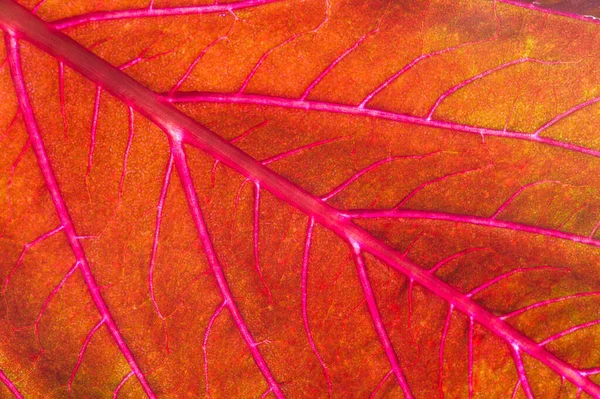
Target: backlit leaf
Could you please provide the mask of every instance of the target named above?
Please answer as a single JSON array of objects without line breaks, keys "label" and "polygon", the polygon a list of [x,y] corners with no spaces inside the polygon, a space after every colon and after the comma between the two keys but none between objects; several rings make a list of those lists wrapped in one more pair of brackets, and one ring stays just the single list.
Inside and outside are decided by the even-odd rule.
[{"label": "backlit leaf", "polygon": [[600,398],[600,261],[600,174],[598,42],[600,29],[592,2],[436,1],[245,0],[230,2],[113,0],[101,2],[0,2],[0,26],[4,34],[0,75],[0,378],[3,397],[48,398],[370,398]]}]

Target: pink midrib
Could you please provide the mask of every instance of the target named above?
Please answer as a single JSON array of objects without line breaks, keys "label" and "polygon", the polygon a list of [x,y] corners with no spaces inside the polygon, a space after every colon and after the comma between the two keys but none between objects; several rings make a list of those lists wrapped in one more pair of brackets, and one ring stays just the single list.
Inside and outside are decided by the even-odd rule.
[{"label": "pink midrib", "polygon": [[595,397],[600,398],[600,387],[595,384],[571,366],[548,352],[542,347],[502,320],[469,298],[405,258],[393,249],[344,217],[339,211],[269,169],[259,162],[162,100],[160,96],[147,89],[131,78],[10,0],[0,0],[0,27],[33,43],[38,47],[64,62],[132,107],[152,121],[170,135],[173,141],[197,146],[266,189],[282,200],[297,208],[348,242],[358,244],[361,250],[368,252],[410,278],[493,332],[509,344],[537,359],[582,390]]}]

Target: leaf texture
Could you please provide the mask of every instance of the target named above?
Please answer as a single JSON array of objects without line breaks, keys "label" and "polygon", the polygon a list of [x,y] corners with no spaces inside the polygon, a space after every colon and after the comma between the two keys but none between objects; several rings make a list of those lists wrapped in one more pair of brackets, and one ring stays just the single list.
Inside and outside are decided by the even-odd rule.
[{"label": "leaf texture", "polygon": [[0,74],[0,201],[0,281],[0,378],[3,397],[144,398],[397,398],[600,398],[600,317],[599,310],[600,144],[596,132],[600,81],[597,75],[599,28],[590,4],[574,15],[572,7],[525,5],[512,1],[312,1],[245,0],[221,3],[138,1],[16,3],[0,0],[0,26],[4,33]]}]

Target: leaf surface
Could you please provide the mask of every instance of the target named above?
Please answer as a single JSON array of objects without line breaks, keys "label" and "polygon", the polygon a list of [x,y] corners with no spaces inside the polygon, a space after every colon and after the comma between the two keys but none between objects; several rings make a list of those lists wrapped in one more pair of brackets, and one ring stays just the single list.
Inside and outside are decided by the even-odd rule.
[{"label": "leaf surface", "polygon": [[0,73],[1,193],[0,233],[2,285],[0,375],[6,397],[115,397],[119,398],[250,397],[564,398],[600,396],[598,382],[599,296],[599,144],[595,127],[598,116],[598,23],[589,17],[508,2],[267,1],[259,0],[211,4],[120,1],[24,4],[1,0],[0,23],[5,35]]}]

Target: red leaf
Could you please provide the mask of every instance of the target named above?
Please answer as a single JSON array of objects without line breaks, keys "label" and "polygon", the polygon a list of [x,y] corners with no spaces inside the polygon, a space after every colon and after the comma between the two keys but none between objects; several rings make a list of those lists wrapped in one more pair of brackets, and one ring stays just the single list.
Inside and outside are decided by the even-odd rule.
[{"label": "red leaf", "polygon": [[293,2],[258,0],[206,5],[116,2],[102,6],[40,3],[27,10],[9,0],[0,0],[0,25],[5,33],[5,61],[0,72],[2,151],[1,275],[4,280],[0,353],[0,376],[7,396],[26,397],[509,397],[599,397],[597,339],[600,326],[598,264],[600,214],[597,139],[596,20],[555,4],[552,10],[510,2]]}]

